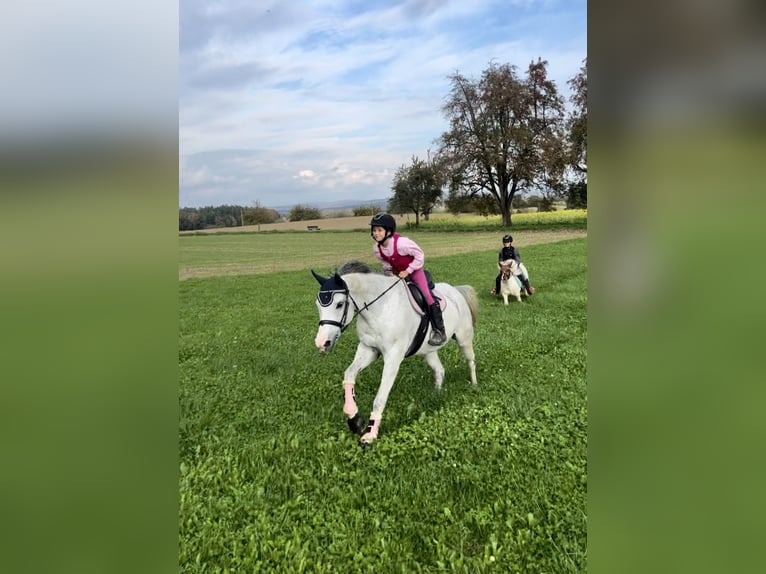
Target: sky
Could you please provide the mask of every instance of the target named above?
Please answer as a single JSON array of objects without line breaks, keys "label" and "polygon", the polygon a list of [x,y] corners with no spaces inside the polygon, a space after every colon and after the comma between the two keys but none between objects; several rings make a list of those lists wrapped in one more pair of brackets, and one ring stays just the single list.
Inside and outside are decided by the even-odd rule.
[{"label": "sky", "polygon": [[476,81],[491,63],[515,65],[522,77],[531,61],[548,60],[548,73],[566,99],[571,93],[567,81],[578,73],[586,56],[586,0],[392,0],[309,0],[305,1],[185,0],[179,3],[179,206],[239,205],[275,208],[295,205],[314,206],[341,201],[366,201],[390,197],[392,177],[400,166],[410,164],[413,156],[424,160],[448,125],[441,108],[450,90],[449,75],[457,73]]}]

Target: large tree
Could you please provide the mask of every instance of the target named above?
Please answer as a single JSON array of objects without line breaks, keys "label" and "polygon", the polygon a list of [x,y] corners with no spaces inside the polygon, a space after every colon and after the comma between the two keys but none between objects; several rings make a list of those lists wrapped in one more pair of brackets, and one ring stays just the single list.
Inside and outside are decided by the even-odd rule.
[{"label": "large tree", "polygon": [[570,144],[569,161],[571,166],[584,180],[587,176],[587,59],[585,59],[578,74],[568,81],[572,93],[569,99],[573,106],[567,122],[569,146]]},{"label": "large tree", "polygon": [[575,175],[567,190],[567,206],[574,208],[587,208],[587,58],[578,74],[568,81],[572,91],[570,98],[573,107],[567,122],[569,147],[568,162],[571,169]]},{"label": "large tree", "polygon": [[564,103],[554,82],[547,78],[547,61],[530,62],[525,78],[518,77],[515,65],[491,63],[478,81],[472,81],[457,73],[450,77],[452,88],[443,109],[451,128],[441,136],[436,161],[448,178],[451,198],[457,195],[479,196],[488,195],[495,199],[504,226],[511,226],[512,200],[517,193],[533,189],[544,192],[563,193],[563,179],[566,163]]},{"label": "large tree", "polygon": [[389,199],[388,206],[389,211],[396,213],[415,212],[415,226],[419,225],[421,214],[426,220],[442,196],[442,183],[439,172],[431,161],[425,161],[413,156],[411,166],[402,165],[394,175],[391,189],[394,195]]}]

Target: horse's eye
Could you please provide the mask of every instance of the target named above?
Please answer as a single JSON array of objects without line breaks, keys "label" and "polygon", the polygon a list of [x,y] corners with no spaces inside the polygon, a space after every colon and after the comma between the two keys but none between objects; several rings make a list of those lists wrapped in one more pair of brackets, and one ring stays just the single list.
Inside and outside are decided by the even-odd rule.
[{"label": "horse's eye", "polygon": [[343,304],[340,302],[339,301],[336,305],[336,309],[340,309],[341,308]]}]

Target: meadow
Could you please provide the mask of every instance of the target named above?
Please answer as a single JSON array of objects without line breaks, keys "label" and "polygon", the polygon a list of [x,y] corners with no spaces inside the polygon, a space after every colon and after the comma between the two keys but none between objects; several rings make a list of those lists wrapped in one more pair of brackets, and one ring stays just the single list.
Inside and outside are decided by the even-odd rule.
[{"label": "meadow", "polygon": [[[477,357],[478,388],[470,388],[467,365],[452,341],[440,353],[446,372],[443,391],[435,393],[429,367],[417,356],[404,361],[388,402],[379,439],[367,450],[360,449],[342,414],[342,374],[353,356],[357,341],[354,327],[345,332],[332,354],[320,356],[313,343],[318,319],[314,301],[319,287],[308,269],[324,274],[357,253],[355,234],[323,231],[319,233],[258,234],[234,236],[181,237],[181,270],[220,266],[220,274],[189,274],[179,283],[180,439],[179,559],[181,572],[586,572],[587,409],[586,374],[587,238],[518,245],[538,293],[509,307],[488,294],[496,275],[497,231],[477,240],[474,233],[424,232],[434,246],[457,243],[473,245],[472,251],[429,255],[426,265],[437,281],[475,286],[481,302],[474,344]],[[380,360],[361,373],[357,382],[357,401],[363,416],[369,413],[383,366]],[[370,236],[358,233],[364,260],[370,262]],[[249,245],[243,254],[226,250],[237,237]],[[264,268],[248,269],[253,262],[271,258]]]}]

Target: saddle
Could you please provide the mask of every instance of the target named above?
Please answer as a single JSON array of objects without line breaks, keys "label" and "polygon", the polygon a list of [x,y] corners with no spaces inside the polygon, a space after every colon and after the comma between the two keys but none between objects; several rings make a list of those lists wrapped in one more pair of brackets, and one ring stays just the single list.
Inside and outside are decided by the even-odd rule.
[{"label": "saddle", "polygon": [[[408,277],[404,280],[409,289],[408,293],[410,302],[417,313],[422,316],[429,316],[429,309],[425,297],[417,285]],[[440,309],[444,310],[446,306],[446,299],[442,294],[435,290],[435,285],[429,271],[425,270],[429,289],[434,300],[440,304]]]},{"label": "saddle", "polygon": [[[417,285],[408,278],[404,281],[408,287],[408,293],[410,301],[414,309],[421,317],[420,323],[413,340],[405,355],[406,358],[414,354],[421,347],[430,324],[430,312],[428,304],[425,297]],[[446,298],[436,290],[430,273],[426,269],[425,273],[428,281],[428,286],[431,292],[434,301],[438,303],[443,312],[446,306]]]}]

